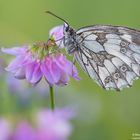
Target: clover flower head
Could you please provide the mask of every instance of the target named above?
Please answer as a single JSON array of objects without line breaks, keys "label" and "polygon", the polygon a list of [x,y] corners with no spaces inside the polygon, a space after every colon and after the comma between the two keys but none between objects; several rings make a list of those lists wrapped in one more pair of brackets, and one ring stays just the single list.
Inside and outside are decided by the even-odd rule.
[{"label": "clover flower head", "polygon": [[29,123],[30,122],[24,121],[22,121],[18,123],[14,132],[13,134],[12,132],[11,139],[9,140],[38,140],[36,138],[35,131]]},{"label": "clover flower head", "polygon": [[71,120],[72,116],[73,118],[74,112],[68,109],[64,108],[65,109],[56,109],[55,111],[49,110],[44,110],[39,112],[38,115],[37,120],[38,126],[37,124],[38,128],[38,139],[41,140],[67,140],[70,135],[72,131],[72,126],[69,121],[70,118]]},{"label": "clover flower head", "polygon": [[21,47],[7,48],[2,48],[2,50],[3,52],[8,54],[15,55],[16,57],[8,66],[6,69],[7,71],[12,72],[17,79],[25,79],[30,83],[34,85],[36,84],[44,77],[49,84],[49,85],[53,86],[54,85],[65,85],[67,84],[69,80],[69,76],[73,77],[75,80],[79,80],[78,74],[76,69],[74,65],[68,60],[66,58],[61,52],[56,49],[58,49],[57,44],[56,44],[54,39],[50,39],[46,42],[42,42],[36,43],[32,45],[25,45]]},{"label": "clover flower head", "polygon": [[11,127],[12,122],[11,122],[6,119],[0,118],[0,140],[67,140],[68,138],[71,134],[72,130],[72,126],[70,122],[70,119],[72,119],[74,115],[74,113],[71,109],[67,108],[63,108],[61,109],[57,109],[53,111],[48,109],[41,110],[35,114],[34,121],[34,128],[32,124],[32,123],[26,120],[27,119],[22,120],[18,120],[14,126],[15,127]]}]

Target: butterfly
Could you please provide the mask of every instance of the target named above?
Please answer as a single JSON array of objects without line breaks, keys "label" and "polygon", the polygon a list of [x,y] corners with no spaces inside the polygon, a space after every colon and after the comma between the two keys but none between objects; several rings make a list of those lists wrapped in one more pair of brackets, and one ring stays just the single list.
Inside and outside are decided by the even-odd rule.
[{"label": "butterfly", "polygon": [[78,63],[80,66],[90,78],[95,80],[97,83],[99,85],[105,89],[111,89],[119,91],[123,88],[126,87],[131,87],[134,80],[137,79],[140,75],[140,31],[126,27],[119,26],[105,25],[96,25],[83,27],[77,30],[74,30],[68,23],[68,22],[49,11],[46,12],[64,21],[64,25],[63,32],[64,36],[62,40],[65,47],[68,53],[69,54],[73,54],[75,59]]}]

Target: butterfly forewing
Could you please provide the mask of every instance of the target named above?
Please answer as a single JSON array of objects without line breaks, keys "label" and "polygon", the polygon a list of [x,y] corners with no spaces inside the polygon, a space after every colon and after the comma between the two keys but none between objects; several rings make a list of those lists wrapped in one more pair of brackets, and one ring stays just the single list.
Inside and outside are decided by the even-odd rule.
[{"label": "butterfly forewing", "polygon": [[110,25],[106,26],[97,25],[95,26],[91,26],[82,28],[77,31],[77,38],[82,38],[75,44],[78,44],[78,48],[79,48],[75,53],[75,57],[79,64],[85,72],[101,86],[106,89],[114,89],[119,90],[123,88],[124,87],[133,85],[132,84],[133,80],[138,78],[140,74],[140,31],[128,28],[127,27],[111,26]]}]

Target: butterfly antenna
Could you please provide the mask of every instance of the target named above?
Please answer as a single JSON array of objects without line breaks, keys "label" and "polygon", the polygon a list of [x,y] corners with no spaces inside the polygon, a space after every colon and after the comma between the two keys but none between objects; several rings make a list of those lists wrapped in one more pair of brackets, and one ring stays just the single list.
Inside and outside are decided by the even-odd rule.
[{"label": "butterfly antenna", "polygon": [[49,11],[44,12],[47,13],[63,21],[68,25],[69,25],[67,21],[60,17]]}]

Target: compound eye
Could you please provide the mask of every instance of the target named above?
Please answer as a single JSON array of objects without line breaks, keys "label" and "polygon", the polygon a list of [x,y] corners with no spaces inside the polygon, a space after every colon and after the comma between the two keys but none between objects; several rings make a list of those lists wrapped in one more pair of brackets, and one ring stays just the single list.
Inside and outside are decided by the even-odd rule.
[{"label": "compound eye", "polygon": [[65,23],[64,24],[64,28],[65,32],[68,32],[69,30],[69,25]]},{"label": "compound eye", "polygon": [[65,27],[65,31],[68,32],[69,31],[69,27],[67,27],[69,26]]}]

